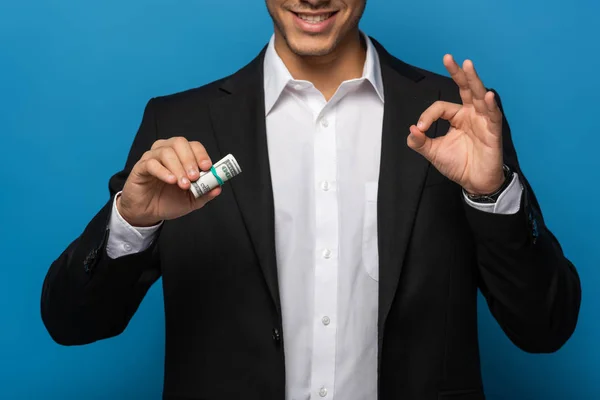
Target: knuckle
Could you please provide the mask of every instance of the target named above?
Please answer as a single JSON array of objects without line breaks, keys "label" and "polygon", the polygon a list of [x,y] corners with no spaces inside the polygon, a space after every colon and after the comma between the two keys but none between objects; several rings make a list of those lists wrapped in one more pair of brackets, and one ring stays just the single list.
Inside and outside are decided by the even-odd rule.
[{"label": "knuckle", "polygon": [[144,152],[141,158],[140,157],[140,161],[145,161],[151,158],[154,153],[154,151],[153,150],[149,150],[145,152]]},{"label": "knuckle", "polygon": [[158,139],[160,140],[155,141],[151,147],[151,149],[155,149],[163,146],[165,142],[166,141],[162,139]]},{"label": "knuckle", "polygon": [[178,136],[173,138],[175,145],[182,146],[188,144],[188,143],[187,139],[181,136]]},{"label": "knuckle", "polygon": [[140,170],[141,169],[143,169],[147,161],[146,160],[142,158],[136,162],[132,168],[132,172],[136,172]]},{"label": "knuckle", "polygon": [[147,169],[149,170],[154,169],[159,165],[158,161],[155,159],[147,159],[149,160],[145,161]]},{"label": "knuckle", "polygon": [[165,148],[161,148],[161,158],[165,159],[166,160],[172,161],[177,159],[177,157],[176,153],[172,147],[163,147]]}]

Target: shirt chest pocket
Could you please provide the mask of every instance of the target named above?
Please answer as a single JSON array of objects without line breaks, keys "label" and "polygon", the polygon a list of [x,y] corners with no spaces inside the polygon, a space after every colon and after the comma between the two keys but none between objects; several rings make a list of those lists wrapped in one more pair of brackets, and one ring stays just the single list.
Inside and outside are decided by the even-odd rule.
[{"label": "shirt chest pocket", "polygon": [[378,237],[377,224],[377,206],[378,182],[367,182],[365,185],[365,191],[362,240],[362,263],[367,273],[373,280],[378,281],[379,277]]}]

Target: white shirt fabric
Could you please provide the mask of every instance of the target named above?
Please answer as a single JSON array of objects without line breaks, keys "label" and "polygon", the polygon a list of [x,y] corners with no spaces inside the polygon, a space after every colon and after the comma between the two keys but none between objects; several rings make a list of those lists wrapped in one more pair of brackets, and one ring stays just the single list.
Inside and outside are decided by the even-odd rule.
[{"label": "white shirt fabric", "polygon": [[[367,55],[362,78],[344,81],[329,102],[309,81],[294,80],[275,50],[272,37],[265,55],[264,66],[265,113],[270,164],[274,197],[276,251],[283,322],[284,347],[286,363],[286,400],[329,399],[358,400],[377,398],[378,241],[377,230],[377,197],[384,104],[384,91],[378,55],[370,39],[366,35]],[[150,245],[158,227],[138,228],[130,226],[118,213],[115,202],[109,225],[111,230],[107,246],[108,255],[114,258],[144,250]],[[510,214],[518,212],[522,190],[517,175],[495,204],[477,204],[464,197],[468,204],[486,212]]]}]

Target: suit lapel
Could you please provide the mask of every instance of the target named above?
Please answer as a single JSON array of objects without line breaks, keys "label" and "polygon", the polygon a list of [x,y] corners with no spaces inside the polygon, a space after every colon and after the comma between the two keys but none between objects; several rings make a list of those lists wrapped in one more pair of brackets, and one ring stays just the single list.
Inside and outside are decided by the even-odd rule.
[{"label": "suit lapel", "polygon": [[416,123],[424,110],[438,99],[439,94],[437,90],[420,81],[422,77],[417,71],[389,55],[379,44],[375,42],[380,56],[385,95],[385,99],[378,200],[378,222],[379,270],[379,314],[378,327],[380,344],[383,337],[385,322],[397,289],[407,249],[409,243],[429,164],[423,157],[408,147],[406,142],[410,126]]},{"label": "suit lapel", "polygon": [[225,94],[210,104],[211,117],[219,149],[222,155],[231,153],[239,163],[242,170],[242,177],[229,182],[252,242],[269,290],[278,311],[280,312],[280,304],[275,249],[274,220],[274,206],[266,134],[263,79],[263,68],[264,50],[259,56],[243,69],[224,82],[220,88]]}]

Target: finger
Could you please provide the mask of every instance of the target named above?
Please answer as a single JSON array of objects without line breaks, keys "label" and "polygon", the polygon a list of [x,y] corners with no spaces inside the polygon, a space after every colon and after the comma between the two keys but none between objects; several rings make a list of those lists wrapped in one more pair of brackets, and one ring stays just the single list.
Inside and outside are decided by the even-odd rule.
[{"label": "finger", "polygon": [[422,132],[426,132],[430,128],[433,123],[439,119],[450,120],[455,116],[462,107],[462,105],[448,102],[440,101],[436,101],[426,110],[421,115],[417,124],[417,128]]},{"label": "finger", "polygon": [[195,141],[189,143],[196,159],[197,163],[203,171],[209,170],[212,165],[212,162],[204,146],[199,142]]},{"label": "finger", "polygon": [[463,69],[467,79],[469,87],[473,97],[473,104],[476,110],[480,113],[487,113],[487,109],[484,98],[487,91],[484,86],[476,71],[474,66],[471,60],[465,60],[463,65]]},{"label": "finger", "polygon": [[490,119],[493,123],[502,123],[502,113],[496,101],[494,92],[490,91],[485,94],[485,100],[486,106],[488,110],[488,114]]},{"label": "finger", "polygon": [[173,174],[177,177],[177,182],[180,188],[185,190],[189,189],[190,185],[190,181],[178,156],[175,150],[171,147],[166,146],[154,150],[156,155],[152,158],[155,158]]},{"label": "finger", "polygon": [[164,146],[166,142],[166,140],[162,139],[155,141],[152,146],[151,149],[152,150],[159,148]]},{"label": "finger", "polygon": [[464,72],[455,61],[452,55],[448,54],[444,56],[443,62],[446,68],[450,74],[452,78],[459,88],[462,101],[464,105],[468,105],[472,104],[472,95],[469,86],[467,78]]},{"label": "finger", "polygon": [[154,177],[168,184],[173,184],[177,183],[177,177],[157,160],[153,158],[143,161],[142,169],[149,175]]},{"label": "finger", "polygon": [[222,193],[222,188],[219,186],[202,196],[195,200],[193,208],[198,209],[203,207],[209,202],[213,200],[217,197]]},{"label": "finger", "polygon": [[187,176],[190,181],[196,181],[199,177],[199,169],[196,157],[188,140],[182,137],[177,137],[169,140],[173,149],[174,149],[181,164],[186,172]]},{"label": "finger", "polygon": [[423,156],[429,161],[432,161],[433,157],[433,139],[429,138],[423,132],[414,125],[410,127],[410,133],[407,139],[407,145],[412,149]]}]

